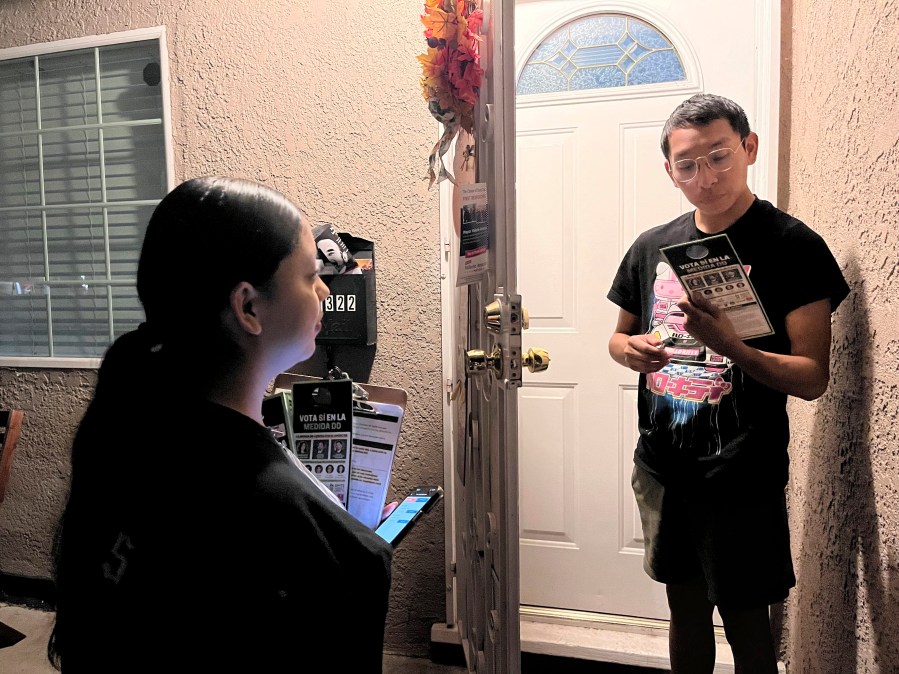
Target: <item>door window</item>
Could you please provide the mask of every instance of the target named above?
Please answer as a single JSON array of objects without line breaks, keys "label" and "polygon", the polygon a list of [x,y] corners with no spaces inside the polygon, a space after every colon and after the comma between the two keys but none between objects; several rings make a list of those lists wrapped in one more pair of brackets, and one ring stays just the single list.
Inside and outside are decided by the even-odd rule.
[{"label": "door window", "polygon": [[517,87],[517,95],[523,95],[631,86],[686,80],[685,68],[679,55],[669,39],[648,23],[630,16],[621,14],[593,14],[569,22],[548,36],[532,53],[521,73]]}]

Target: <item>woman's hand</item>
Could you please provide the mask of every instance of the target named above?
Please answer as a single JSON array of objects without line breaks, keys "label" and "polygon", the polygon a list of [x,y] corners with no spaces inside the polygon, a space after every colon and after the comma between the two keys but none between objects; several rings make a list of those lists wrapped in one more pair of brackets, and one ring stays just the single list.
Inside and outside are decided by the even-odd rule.
[{"label": "woman's hand", "polygon": [[399,505],[399,501],[394,501],[387,504],[383,507],[381,515],[380,523],[382,523]]}]

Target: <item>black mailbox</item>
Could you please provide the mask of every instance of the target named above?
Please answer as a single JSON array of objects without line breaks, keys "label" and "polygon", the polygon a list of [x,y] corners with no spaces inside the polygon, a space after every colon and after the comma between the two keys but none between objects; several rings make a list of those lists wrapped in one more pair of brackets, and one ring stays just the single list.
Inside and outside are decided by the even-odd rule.
[{"label": "black mailbox", "polygon": [[372,345],[376,343],[377,329],[375,266],[374,245],[372,241],[341,232],[339,235],[357,262],[362,273],[323,275],[322,279],[329,288],[330,294],[323,303],[322,328],[316,339],[317,344],[330,345]]}]

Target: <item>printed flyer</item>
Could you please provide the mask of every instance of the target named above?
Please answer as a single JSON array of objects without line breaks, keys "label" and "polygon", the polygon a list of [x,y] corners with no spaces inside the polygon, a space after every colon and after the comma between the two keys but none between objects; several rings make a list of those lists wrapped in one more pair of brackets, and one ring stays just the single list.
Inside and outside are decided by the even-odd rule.
[{"label": "printed flyer", "polygon": [[461,223],[460,242],[456,286],[460,287],[477,281],[488,268],[489,258],[489,210],[486,183],[476,183],[461,186]]},{"label": "printed flyer", "polygon": [[374,530],[379,524],[389,488],[407,400],[407,392],[401,389],[368,384],[358,385],[348,379],[323,379],[284,372],[275,379],[275,394],[284,393],[289,398],[296,459],[325,487],[335,494],[350,514]]},{"label": "printed flyer", "polygon": [[296,454],[305,466],[347,506],[353,417],[352,410],[352,382],[347,379],[297,383],[292,386],[292,428]]},{"label": "printed flyer", "polygon": [[661,253],[670,265],[686,292],[700,295],[717,307],[724,309],[741,339],[748,339],[773,334],[773,329],[769,319],[758,298],[747,272],[736,253],[726,233],[660,248]]}]

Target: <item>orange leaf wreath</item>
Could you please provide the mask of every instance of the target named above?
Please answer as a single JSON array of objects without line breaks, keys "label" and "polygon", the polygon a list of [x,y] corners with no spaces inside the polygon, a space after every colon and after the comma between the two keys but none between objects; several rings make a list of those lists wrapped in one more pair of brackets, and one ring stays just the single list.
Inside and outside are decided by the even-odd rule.
[{"label": "orange leaf wreath", "polygon": [[454,178],[444,165],[443,157],[460,129],[474,133],[474,111],[484,73],[479,63],[480,32],[483,21],[483,11],[479,7],[479,0],[425,0],[424,13],[421,17],[428,46],[427,51],[417,57],[422,67],[421,83],[423,96],[433,117],[443,125],[443,131],[429,157],[429,189],[433,184],[447,178],[454,182]]}]

